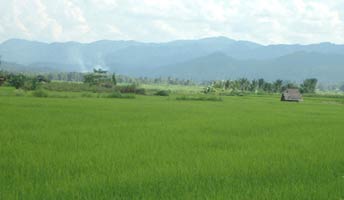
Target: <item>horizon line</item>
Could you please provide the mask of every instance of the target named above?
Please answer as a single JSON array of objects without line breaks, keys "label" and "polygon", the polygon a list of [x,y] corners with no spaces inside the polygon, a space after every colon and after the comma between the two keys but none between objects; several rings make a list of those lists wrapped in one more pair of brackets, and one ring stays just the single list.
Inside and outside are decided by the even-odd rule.
[{"label": "horizon line", "polygon": [[344,44],[340,43],[336,43],[328,41],[319,42],[313,43],[304,43],[306,44],[298,43],[279,43],[263,44],[256,42],[248,40],[245,40],[235,39],[225,36],[213,36],[211,37],[204,37],[192,39],[179,39],[164,41],[159,42],[147,41],[132,40],[118,39],[101,39],[88,42],[84,42],[71,40],[67,41],[55,41],[51,42],[45,41],[41,41],[32,39],[16,38],[12,38],[2,41],[0,44],[1,45],[12,40],[17,40],[21,41],[34,42],[46,44],[50,45],[53,44],[65,44],[70,43],[87,44],[91,44],[103,41],[118,42],[134,42],[144,44],[165,44],[177,42],[198,41],[209,39],[224,39],[231,40],[234,42],[246,42],[262,46],[269,46],[288,45],[293,46],[297,45],[302,46],[314,45],[325,44],[340,45],[344,45]]}]

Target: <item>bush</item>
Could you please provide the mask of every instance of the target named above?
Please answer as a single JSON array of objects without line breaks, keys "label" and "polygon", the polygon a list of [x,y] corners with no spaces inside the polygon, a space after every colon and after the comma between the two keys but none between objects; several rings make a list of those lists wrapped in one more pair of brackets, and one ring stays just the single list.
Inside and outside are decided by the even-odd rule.
[{"label": "bush", "polygon": [[123,95],[119,92],[116,91],[106,96],[109,98],[121,98],[122,96]]},{"label": "bush", "polygon": [[338,94],[313,94],[307,93],[309,94],[303,94],[304,97],[309,97],[324,98],[335,98],[344,99],[344,95]]},{"label": "bush", "polygon": [[16,90],[14,92],[15,97],[16,96],[25,96],[25,91],[20,89]]},{"label": "bush", "polygon": [[49,97],[54,98],[71,98],[74,96],[69,96],[68,94],[60,93],[52,93],[54,94],[50,94]]},{"label": "bush", "polygon": [[233,90],[229,93],[229,96],[244,96],[248,94],[249,93],[241,91]]},{"label": "bush", "polygon": [[144,95],[145,94],[145,90],[142,88],[137,88],[137,85],[133,84],[131,85],[124,85],[118,86],[118,85],[115,87],[117,92],[118,90],[121,93],[127,93],[136,94],[140,94]]},{"label": "bush", "polygon": [[48,93],[43,90],[37,90],[32,93],[34,97],[37,97],[44,98],[48,97]]},{"label": "bush", "polygon": [[6,81],[8,77],[8,74],[5,72],[0,70],[0,86],[2,86]]},{"label": "bush", "polygon": [[121,92],[119,93],[136,93],[136,85],[126,85],[122,86],[116,86],[116,90],[119,91]]},{"label": "bush", "polygon": [[204,87],[203,92],[205,94],[216,93],[217,91],[214,87],[210,86],[205,88]]},{"label": "bush", "polygon": [[23,87],[22,85],[22,89],[27,90],[36,90],[38,88],[39,84],[39,82],[35,79],[27,78],[25,81]]},{"label": "bush", "polygon": [[106,82],[99,85],[102,87],[107,88],[112,88],[113,86],[114,85],[110,82]]},{"label": "bush", "polygon": [[137,94],[141,95],[145,95],[146,93],[145,89],[143,88],[137,88],[135,92]]},{"label": "bush", "polygon": [[82,92],[81,97],[85,97],[90,98],[94,96],[90,93],[83,93]]},{"label": "bush", "polygon": [[176,100],[187,101],[223,101],[221,97],[212,96],[206,97],[208,96],[180,96],[182,97],[177,97]]},{"label": "bush", "polygon": [[171,92],[164,90],[159,90],[161,91],[157,91],[154,95],[159,96],[169,96],[169,93]]},{"label": "bush", "polygon": [[77,83],[71,82],[50,82],[52,83],[43,84],[42,87],[44,89],[52,91],[61,91],[78,92],[82,92],[86,91],[93,92],[97,91],[95,86],[90,86],[86,84]]},{"label": "bush", "polygon": [[24,86],[26,79],[27,81],[27,76],[26,78],[23,74],[13,74],[9,75],[9,79],[8,82],[10,86],[15,87],[17,89],[22,88]]},{"label": "bush", "polygon": [[120,94],[122,93],[115,91],[117,92],[114,92],[106,96],[108,98],[122,98],[131,99],[135,98],[135,96],[131,94]]}]

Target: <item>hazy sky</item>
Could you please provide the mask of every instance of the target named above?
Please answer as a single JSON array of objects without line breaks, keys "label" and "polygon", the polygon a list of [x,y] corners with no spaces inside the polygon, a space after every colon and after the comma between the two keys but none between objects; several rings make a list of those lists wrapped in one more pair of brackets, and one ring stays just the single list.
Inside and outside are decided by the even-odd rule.
[{"label": "hazy sky", "polygon": [[73,41],[88,42],[102,39],[121,40],[132,40],[157,42],[181,39],[191,39],[215,36],[224,36],[240,40],[249,40],[265,44],[278,43],[311,43],[328,41],[335,43],[344,43],[344,0],[0,0],[0,42],[12,38],[19,38],[49,42],[58,41]]}]

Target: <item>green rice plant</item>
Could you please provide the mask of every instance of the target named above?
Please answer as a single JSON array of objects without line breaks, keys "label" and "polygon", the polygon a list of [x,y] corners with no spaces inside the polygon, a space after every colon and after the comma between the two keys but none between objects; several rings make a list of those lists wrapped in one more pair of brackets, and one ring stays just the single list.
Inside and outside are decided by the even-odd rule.
[{"label": "green rice plant", "polygon": [[[288,200],[292,199],[299,200],[307,199],[318,200],[344,198],[344,153],[344,133],[344,105],[323,103],[324,99],[320,101],[308,96],[302,104],[285,104],[280,102],[279,96],[222,96],[223,102],[168,101],[154,96],[139,96],[135,99],[81,98],[33,98],[28,96],[18,97],[13,95],[13,88],[0,88],[0,94],[7,91],[12,95],[0,96],[0,199],[9,200],[23,199],[28,200],[43,199],[47,200],[64,199],[202,199],[265,200],[269,199]],[[65,95],[80,97],[80,93],[60,93]],[[102,93],[103,97],[109,93]]]}]

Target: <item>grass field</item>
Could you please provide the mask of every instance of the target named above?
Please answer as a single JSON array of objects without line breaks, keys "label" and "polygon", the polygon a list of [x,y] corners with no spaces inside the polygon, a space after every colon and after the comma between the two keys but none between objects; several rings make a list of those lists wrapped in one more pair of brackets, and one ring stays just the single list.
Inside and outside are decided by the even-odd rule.
[{"label": "grass field", "polygon": [[[223,97],[223,101],[178,101],[170,97],[138,96],[134,99],[84,98],[38,98],[26,96],[1,95],[0,100],[0,199],[8,200],[17,199],[33,200],[44,199],[229,199],[265,199],[305,199],[320,200],[329,199],[340,200],[344,198],[344,102],[330,99],[320,99],[306,98],[304,103],[281,103],[278,97]],[[6,90],[2,89],[2,94],[6,94]]]}]

